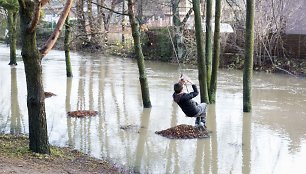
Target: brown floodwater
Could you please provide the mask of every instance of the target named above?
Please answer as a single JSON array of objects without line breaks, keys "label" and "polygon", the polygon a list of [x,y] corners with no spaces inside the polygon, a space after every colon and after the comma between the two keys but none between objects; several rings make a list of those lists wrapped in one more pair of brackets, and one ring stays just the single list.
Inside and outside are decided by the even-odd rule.
[{"label": "brown floodwater", "polygon": [[[181,124],[194,124],[194,120],[186,117],[172,100],[173,84],[177,81],[180,74],[178,65],[158,62],[146,62],[146,67],[149,83],[151,100],[153,107],[149,109],[143,109],[142,104],[137,65],[135,60],[119,57],[74,53],[70,56],[74,78],[66,78],[64,52],[60,51],[52,51],[42,60],[43,72],[43,80],[45,91],[53,93],[57,95],[46,99],[46,112],[47,116],[49,140],[52,145],[63,146],[69,146],[98,158],[109,158],[116,162],[133,168],[141,173],[241,173],[276,173],[304,173],[306,169],[305,163],[306,155],[306,79],[293,77],[288,75],[261,73],[254,72],[253,85],[253,111],[249,113],[242,113],[242,71],[220,70],[218,77],[217,103],[209,106],[207,124],[208,129],[212,132],[209,138],[201,139],[171,140],[154,133]],[[28,134],[28,120],[26,102],[26,86],[23,61],[18,50],[18,66],[9,67],[9,48],[0,44],[0,133]],[[94,110],[99,112],[99,116],[84,118],[69,118],[66,113],[75,110]],[[183,66],[183,73],[187,75],[197,84],[197,68],[192,66]],[[195,101],[200,101],[198,96]]]}]

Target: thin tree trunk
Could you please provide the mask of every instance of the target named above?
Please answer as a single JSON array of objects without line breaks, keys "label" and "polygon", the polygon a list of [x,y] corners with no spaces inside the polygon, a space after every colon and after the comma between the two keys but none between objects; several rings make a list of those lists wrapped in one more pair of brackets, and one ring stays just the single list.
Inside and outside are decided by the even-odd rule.
[{"label": "thin tree trunk", "polygon": [[174,34],[174,43],[177,55],[179,59],[182,59],[184,54],[183,41],[183,36],[181,24],[180,18],[179,7],[180,0],[172,0],[172,4],[173,18]]},{"label": "thin tree trunk", "polygon": [[10,60],[9,65],[17,65],[16,56],[16,37],[17,33],[16,29],[17,21],[17,12],[9,10],[8,11],[8,26],[9,30],[10,48]]},{"label": "thin tree trunk", "polygon": [[95,40],[95,35],[93,33],[95,32],[94,21],[92,7],[92,0],[87,0],[87,11],[88,21],[90,29],[91,41],[94,40]]},{"label": "thin tree trunk", "polygon": [[[125,16],[126,15],[122,15],[122,19],[121,23],[122,29],[122,36],[121,40],[123,45],[125,44],[125,33],[124,35],[125,29],[125,22],[126,24],[125,20]],[[125,12],[125,1],[123,1],[122,4],[122,13],[124,14]]]},{"label": "thin tree trunk", "polygon": [[143,103],[144,108],[151,108],[152,106],[151,104],[149,90],[147,78],[145,70],[144,57],[142,51],[141,43],[140,42],[140,38],[139,25],[135,18],[134,8],[134,4],[133,0],[128,0],[128,12],[131,26],[132,30],[132,35],[134,40],[134,44],[135,52],[137,57],[137,61],[139,72],[140,77],[139,77],[141,88]]},{"label": "thin tree trunk", "polygon": [[[212,19],[212,0],[206,0],[206,39],[205,52],[206,56],[207,70],[207,83],[208,88],[210,88],[211,77],[212,71]],[[207,90],[210,91],[209,89]]]},{"label": "thin tree trunk", "polygon": [[107,33],[105,33],[104,24],[104,16],[105,14],[103,13],[103,9],[102,7],[104,3],[104,0],[97,0],[97,4],[96,9],[97,7],[97,11],[98,21],[97,19],[98,27],[97,25],[98,31],[102,34],[99,34],[99,36],[97,38],[101,44],[102,45],[104,45],[105,41],[105,37]]},{"label": "thin tree trunk", "polygon": [[86,20],[84,12],[84,0],[77,0],[76,4],[77,14],[77,24],[78,24],[77,26],[79,34],[83,36],[81,37],[80,38],[83,43],[81,44],[88,44],[89,40],[87,35],[86,26]]},{"label": "thin tree trunk", "polygon": [[69,15],[68,15],[65,21],[65,37],[64,44],[65,54],[66,70],[66,76],[69,77],[73,77],[71,65],[70,56],[70,37],[71,29]]},{"label": "thin tree trunk", "polygon": [[220,40],[221,42],[220,34],[220,30],[221,14],[221,10],[222,6],[221,4],[222,0],[216,0],[215,9],[215,23],[214,40],[213,45],[214,43],[212,66],[212,73],[210,87],[210,97],[209,95],[210,101],[211,103],[215,103],[216,99],[217,83],[217,74],[219,66],[220,54]]},{"label": "thin tree trunk", "polygon": [[38,153],[49,154],[50,152],[47,130],[47,125],[45,109],[45,100],[42,77],[41,54],[37,48],[36,41],[36,32],[29,32],[28,25],[31,21],[34,8],[33,2],[28,0],[24,1],[25,6],[20,8],[20,26],[21,30],[22,50],[22,56],[24,63],[26,77],[27,87],[27,103],[29,119],[29,144],[30,150]]},{"label": "thin tree trunk", "polygon": [[206,61],[204,56],[204,52],[203,35],[201,19],[200,8],[200,4],[199,0],[192,0],[193,6],[195,25],[196,42],[197,46],[198,66],[198,70],[199,80],[200,86],[201,102],[209,103],[208,91],[207,86],[207,72]]},{"label": "thin tree trunk", "polygon": [[254,43],[254,28],[255,4],[255,0],[247,0],[246,3],[247,8],[246,6],[247,11],[246,16],[246,24],[245,53],[244,69],[243,78],[243,111],[246,112],[250,112],[252,108],[251,99],[251,92],[252,88],[251,83],[252,79],[253,67],[253,63]]}]

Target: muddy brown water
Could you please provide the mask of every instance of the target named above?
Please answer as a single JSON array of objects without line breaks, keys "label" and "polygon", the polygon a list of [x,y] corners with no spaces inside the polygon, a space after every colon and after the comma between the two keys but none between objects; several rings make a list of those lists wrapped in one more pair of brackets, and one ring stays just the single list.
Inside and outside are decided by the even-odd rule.
[{"label": "muddy brown water", "polygon": [[[138,78],[138,70],[135,60],[117,57],[72,53],[72,66],[74,77],[66,79],[64,53],[60,51],[53,51],[42,60],[43,70],[43,79],[45,91],[52,91],[56,96],[46,99],[46,106],[49,140],[52,145],[69,146],[98,158],[107,157],[117,162],[134,168],[142,173],[278,173],[303,173],[306,169],[305,163],[306,155],[306,80],[285,75],[260,73],[254,73],[253,86],[253,111],[249,113],[242,113],[242,73],[238,71],[221,70],[218,75],[218,83],[217,104],[208,106],[207,127],[211,133],[209,138],[185,140],[171,140],[154,133],[163,130],[182,124],[194,125],[194,120],[185,116],[171,98],[173,83],[177,81],[179,74],[178,65],[154,62],[146,62],[152,105],[152,109],[143,109]],[[0,44],[0,133],[28,133],[28,123],[26,103],[26,87],[24,69],[19,50],[18,66],[14,67],[8,66],[9,58],[9,48]],[[100,112],[97,117],[75,118],[67,117],[67,112],[74,110],[94,110]],[[187,74],[197,84],[197,67],[183,66],[183,73]],[[138,127],[137,131],[127,131],[119,128],[123,125],[134,125]]]}]

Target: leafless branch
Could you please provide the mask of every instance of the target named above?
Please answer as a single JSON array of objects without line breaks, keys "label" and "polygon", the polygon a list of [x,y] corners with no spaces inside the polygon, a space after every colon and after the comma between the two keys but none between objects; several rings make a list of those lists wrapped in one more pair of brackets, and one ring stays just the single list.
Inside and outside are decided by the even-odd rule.
[{"label": "leafless branch", "polygon": [[94,4],[102,8],[112,12],[116,14],[128,16],[128,14],[119,12],[112,9],[104,6],[95,2],[92,2],[92,4]]},{"label": "leafless branch", "polygon": [[40,53],[42,54],[42,58],[51,50],[59,36],[62,28],[67,17],[71,8],[72,4],[72,0],[67,0],[63,10],[59,19],[57,23],[57,25],[52,34],[47,41],[44,46],[40,49]]},{"label": "leafless branch", "polygon": [[35,13],[27,29],[30,33],[34,32],[34,30],[35,30],[40,18],[40,12],[42,5],[41,7],[41,2],[38,2],[35,8],[35,12],[34,10]]}]

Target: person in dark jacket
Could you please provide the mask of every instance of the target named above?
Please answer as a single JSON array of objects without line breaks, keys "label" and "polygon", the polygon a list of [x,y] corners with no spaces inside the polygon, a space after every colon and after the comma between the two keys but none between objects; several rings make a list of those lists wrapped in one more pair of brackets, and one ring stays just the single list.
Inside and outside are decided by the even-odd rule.
[{"label": "person in dark jacket", "polygon": [[[183,79],[179,79],[181,80],[179,82],[174,84],[174,90],[173,97],[174,101],[178,104],[187,117],[196,117],[195,126],[198,127],[202,127],[206,128],[206,120],[207,104],[205,103],[201,103],[199,104],[193,100],[191,99],[195,97],[199,94],[199,93],[196,85],[191,82],[191,81]],[[183,90],[183,85],[187,84],[188,83],[192,84],[193,92],[187,93],[186,94]]]}]

